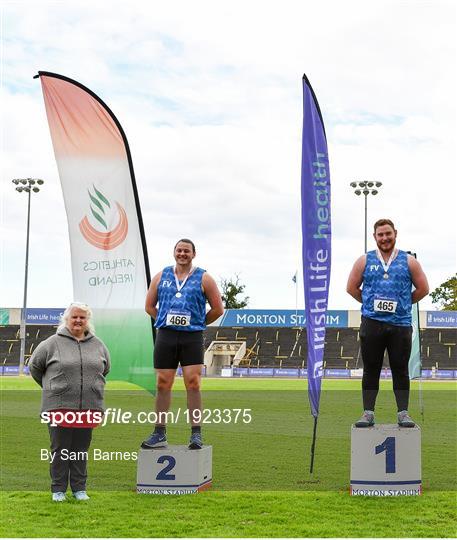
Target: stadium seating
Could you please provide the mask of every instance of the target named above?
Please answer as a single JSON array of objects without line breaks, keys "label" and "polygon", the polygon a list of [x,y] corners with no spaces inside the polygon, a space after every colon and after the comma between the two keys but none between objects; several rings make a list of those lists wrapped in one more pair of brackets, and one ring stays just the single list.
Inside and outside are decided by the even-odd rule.
[{"label": "stadium seating", "polygon": [[[204,343],[205,349],[214,341],[246,341],[246,354],[239,366],[258,367],[295,368],[306,367],[307,347],[306,330],[301,328],[279,327],[221,327],[209,326],[204,333]],[[457,331],[452,329],[428,328],[421,330],[421,353],[423,368],[450,369],[457,369]],[[324,357],[325,368],[355,369],[362,367],[359,345],[359,328],[328,328],[326,332],[326,343]],[[0,326],[0,365],[18,365],[20,349],[19,325]],[[28,325],[27,329],[26,346],[26,362],[39,342],[55,333],[57,327],[46,325]],[[383,365],[388,366],[387,354]]]},{"label": "stadium seating", "polygon": [[[0,326],[0,365],[11,366],[19,364],[20,348],[20,327],[17,325],[12,325],[8,326]],[[27,362],[37,345],[42,341],[56,332],[56,327],[47,325],[28,325],[26,328],[25,353],[25,362]]]},{"label": "stadium seating", "polygon": [[456,370],[457,362],[457,331],[454,329],[423,329],[421,332],[421,354],[423,366],[427,368],[447,369],[451,368]]},{"label": "stadium seating", "polygon": [[[247,341],[247,360],[239,364],[251,367],[269,367],[292,368],[306,367],[307,349],[306,330],[301,328],[222,328],[208,327],[205,333],[205,342],[207,347],[212,340],[234,339]],[[362,367],[360,352],[359,328],[328,328],[326,332],[326,341],[324,357],[324,367],[329,368],[357,369]],[[421,344],[422,362],[424,368],[450,368],[457,369],[456,351],[457,351],[455,330],[433,329],[421,330]],[[384,368],[389,366],[387,353],[383,361]]]}]

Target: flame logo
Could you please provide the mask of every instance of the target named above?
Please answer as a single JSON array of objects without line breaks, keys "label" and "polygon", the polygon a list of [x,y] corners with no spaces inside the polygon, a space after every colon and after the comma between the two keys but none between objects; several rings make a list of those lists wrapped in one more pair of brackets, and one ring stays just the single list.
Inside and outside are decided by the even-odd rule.
[{"label": "flame logo", "polygon": [[88,192],[91,202],[90,208],[93,216],[108,232],[101,232],[94,228],[90,223],[86,215],[79,223],[79,228],[84,238],[93,246],[105,250],[111,250],[120,245],[126,238],[128,231],[128,219],[124,208],[117,202],[115,202],[119,215],[119,220],[117,224],[113,229],[109,231],[104,216],[106,212],[105,208],[111,208],[111,204],[107,198],[93,185],[95,196]]}]

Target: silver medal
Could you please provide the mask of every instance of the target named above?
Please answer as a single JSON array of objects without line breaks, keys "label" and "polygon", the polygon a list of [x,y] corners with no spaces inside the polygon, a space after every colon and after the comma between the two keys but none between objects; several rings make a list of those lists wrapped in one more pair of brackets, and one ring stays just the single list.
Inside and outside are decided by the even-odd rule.
[{"label": "silver medal", "polygon": [[388,272],[391,265],[397,254],[397,250],[395,249],[394,249],[391,254],[387,263],[384,260],[384,259],[379,250],[377,250],[377,257],[381,263],[384,270],[383,278],[385,279],[389,279],[389,275]]},{"label": "silver medal", "polygon": [[174,295],[178,298],[181,298],[182,297],[182,293],[178,292]]}]

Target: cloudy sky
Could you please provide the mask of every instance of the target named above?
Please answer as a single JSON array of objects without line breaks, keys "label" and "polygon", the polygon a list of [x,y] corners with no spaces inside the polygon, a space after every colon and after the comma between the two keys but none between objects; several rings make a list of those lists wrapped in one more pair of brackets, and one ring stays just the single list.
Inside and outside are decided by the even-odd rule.
[{"label": "cloudy sky", "polygon": [[[330,309],[357,309],[359,305],[345,293],[346,280],[354,260],[363,252],[364,218],[363,199],[351,192],[350,181],[371,179],[383,182],[379,195],[368,200],[369,226],[380,217],[391,217],[398,227],[398,247],[416,251],[434,289],[456,271],[455,187],[456,183],[456,6],[453,0],[376,1],[284,0],[187,0],[34,2],[1,2],[1,194],[0,217],[1,251],[0,307],[18,307],[22,304],[26,222],[26,195],[15,192],[11,178],[34,177],[46,179],[42,191],[33,197],[28,306],[33,307],[60,307],[72,300],[70,253],[63,200],[39,81],[31,79],[39,70],[57,72],[82,82],[102,98],[118,117],[129,139],[143,213],[152,273],[171,263],[172,246],[177,238],[188,235],[197,243],[198,263],[216,278],[240,275],[253,308],[296,308],[296,293],[292,278],[297,268],[301,273],[300,180],[302,104],[301,77],[306,72],[317,95],[327,129],[332,183],[333,259]],[[303,288],[299,278],[298,305],[303,306]],[[429,299],[422,301],[422,309],[434,308]]]}]

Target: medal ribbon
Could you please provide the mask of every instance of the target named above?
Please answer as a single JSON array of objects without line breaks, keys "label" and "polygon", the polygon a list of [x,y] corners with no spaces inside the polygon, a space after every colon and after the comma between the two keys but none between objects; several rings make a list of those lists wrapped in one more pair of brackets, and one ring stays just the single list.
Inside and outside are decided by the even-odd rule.
[{"label": "medal ribbon", "polygon": [[174,274],[176,286],[178,292],[179,294],[181,290],[184,286],[187,280],[193,271],[194,269],[192,266],[189,272],[181,283],[180,284],[176,273],[176,267],[174,270]]},{"label": "medal ribbon", "polygon": [[388,271],[391,265],[397,254],[398,249],[394,249],[391,254],[386,264],[379,250],[377,250],[377,256],[381,263],[383,267],[386,276],[387,274],[388,276]]}]

